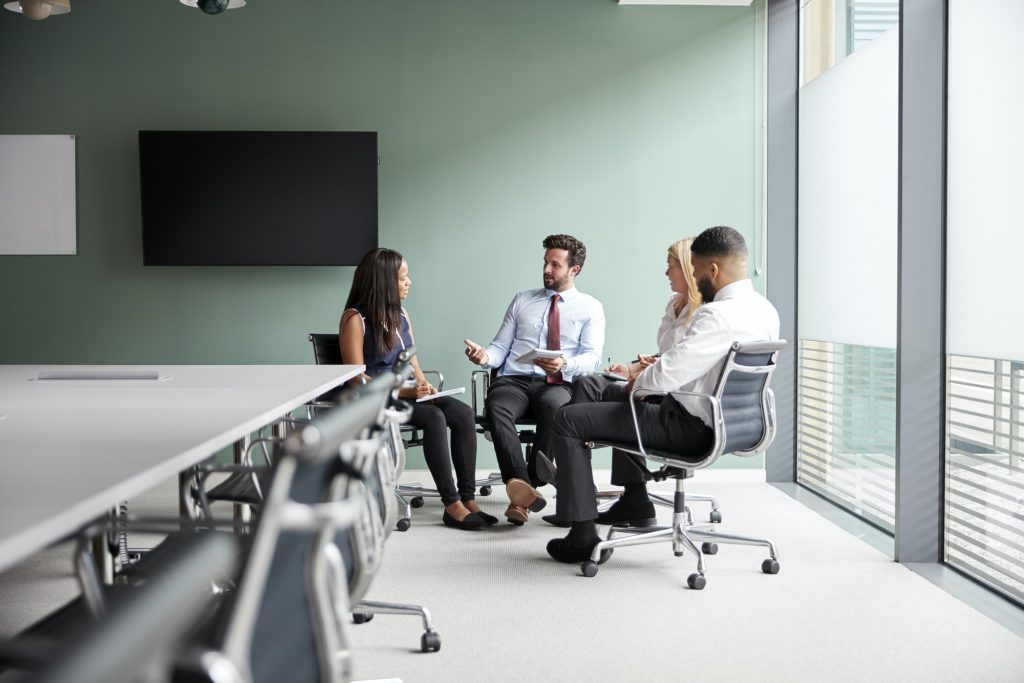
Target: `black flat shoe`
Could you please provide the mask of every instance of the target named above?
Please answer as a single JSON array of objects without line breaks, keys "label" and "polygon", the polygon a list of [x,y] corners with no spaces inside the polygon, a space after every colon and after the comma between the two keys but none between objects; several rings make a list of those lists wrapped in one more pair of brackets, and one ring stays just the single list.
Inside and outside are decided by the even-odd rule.
[{"label": "black flat shoe", "polygon": [[483,527],[485,524],[484,520],[476,513],[470,513],[460,521],[455,518],[446,511],[442,515],[443,524],[455,528],[465,530],[477,530]]},{"label": "black flat shoe", "polygon": [[490,526],[497,524],[499,520],[498,518],[494,516],[484,512],[482,510],[472,513],[476,515],[481,518],[485,525]]},{"label": "black flat shoe", "polygon": [[[557,561],[564,563],[581,563],[590,560],[594,547],[600,542],[599,540],[588,546],[583,548],[575,547],[567,537],[553,539],[547,543],[546,549],[549,555]],[[600,558],[596,564],[602,564],[608,560],[612,553],[612,549],[603,549],[600,554]]]},{"label": "black flat shoe", "polygon": [[571,526],[570,522],[559,517],[555,514],[541,516],[542,520],[547,523],[554,526],[563,528],[567,528]]}]

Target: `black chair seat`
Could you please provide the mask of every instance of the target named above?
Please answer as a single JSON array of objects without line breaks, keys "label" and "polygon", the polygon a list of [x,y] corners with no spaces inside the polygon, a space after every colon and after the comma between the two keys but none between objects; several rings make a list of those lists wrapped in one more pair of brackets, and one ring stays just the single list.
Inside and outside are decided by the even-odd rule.
[{"label": "black chair seat", "polygon": [[[669,460],[695,464],[703,461],[707,457],[703,454],[690,456],[686,455],[681,455],[675,452],[663,451],[657,449],[653,449],[645,445],[645,449],[648,455],[658,458],[664,458]],[[600,446],[623,450],[635,453],[637,452],[637,445],[634,443],[603,441],[595,442],[595,446]]]},{"label": "black chair seat", "polygon": [[[252,505],[257,505],[261,502],[261,498],[254,485],[251,473],[245,472],[234,472],[224,480],[209,490],[206,494],[208,500],[212,501],[231,502]],[[256,476],[259,482],[261,491],[267,491],[270,483],[271,475],[271,469],[267,468],[258,472]]]}]

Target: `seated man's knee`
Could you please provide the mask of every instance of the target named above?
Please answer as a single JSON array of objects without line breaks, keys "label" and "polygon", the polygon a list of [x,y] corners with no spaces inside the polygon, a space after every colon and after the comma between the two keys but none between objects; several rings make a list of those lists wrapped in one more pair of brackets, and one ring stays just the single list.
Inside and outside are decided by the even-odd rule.
[{"label": "seated man's knee", "polygon": [[574,403],[585,402],[590,402],[600,400],[607,381],[596,375],[585,375],[576,379],[573,384],[573,395],[572,399]]}]

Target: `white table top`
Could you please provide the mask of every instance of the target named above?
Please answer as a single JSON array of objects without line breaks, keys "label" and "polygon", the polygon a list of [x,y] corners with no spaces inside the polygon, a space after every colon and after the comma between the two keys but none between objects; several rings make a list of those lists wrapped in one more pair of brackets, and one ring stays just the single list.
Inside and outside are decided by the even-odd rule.
[{"label": "white table top", "polygon": [[[124,500],[141,493],[362,372],[364,366],[340,365],[308,366],[56,366],[0,365],[0,571],[50,544]],[[45,371],[154,372],[161,379],[37,379]]]}]

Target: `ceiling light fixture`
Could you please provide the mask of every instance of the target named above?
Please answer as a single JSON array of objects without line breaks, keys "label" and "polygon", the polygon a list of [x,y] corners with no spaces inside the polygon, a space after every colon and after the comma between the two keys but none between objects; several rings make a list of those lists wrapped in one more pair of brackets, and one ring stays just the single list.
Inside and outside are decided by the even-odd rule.
[{"label": "ceiling light fixture", "polygon": [[5,2],[4,7],[9,10],[20,13],[32,20],[41,20],[53,15],[65,14],[70,12],[70,0],[17,0],[19,1]]},{"label": "ceiling light fixture", "polygon": [[243,7],[247,4],[245,0],[179,0],[181,3],[190,7],[201,9],[204,13],[212,15],[220,14],[229,9],[235,9]]}]

